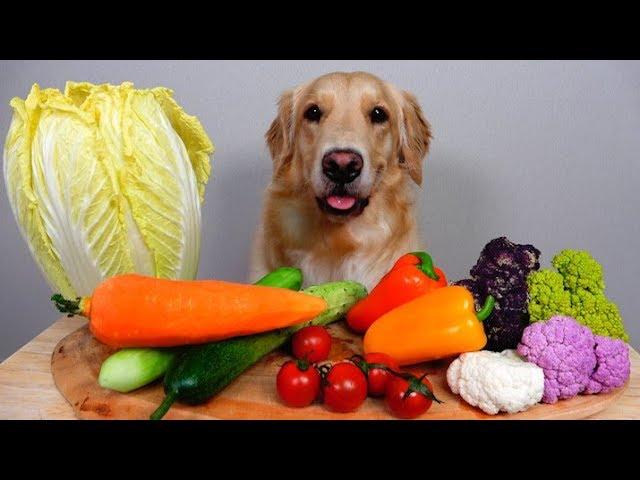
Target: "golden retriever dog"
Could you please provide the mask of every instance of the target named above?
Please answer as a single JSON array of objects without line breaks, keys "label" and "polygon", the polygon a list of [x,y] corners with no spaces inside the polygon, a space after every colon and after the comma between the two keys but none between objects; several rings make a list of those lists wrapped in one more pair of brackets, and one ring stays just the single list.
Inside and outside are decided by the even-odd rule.
[{"label": "golden retriever dog", "polygon": [[338,280],[356,280],[371,289],[402,254],[417,250],[420,246],[414,212],[414,184],[422,183],[422,165],[430,144],[430,128],[414,96],[370,74],[362,72],[326,74],[286,92],[279,99],[279,110],[265,136],[273,161],[272,180],[266,191],[261,222],[257,230],[252,254],[251,277],[255,279],[280,266],[296,266],[302,270],[306,285]]}]

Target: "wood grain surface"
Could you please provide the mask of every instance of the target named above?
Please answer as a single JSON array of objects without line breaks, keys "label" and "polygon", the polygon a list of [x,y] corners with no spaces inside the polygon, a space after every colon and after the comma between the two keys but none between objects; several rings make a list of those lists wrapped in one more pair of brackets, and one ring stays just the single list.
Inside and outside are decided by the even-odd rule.
[{"label": "wood grain surface", "polygon": [[[123,394],[101,388],[96,381],[103,361],[113,350],[95,340],[85,325],[63,339],[54,349],[52,357],[52,371],[55,382],[61,392],[71,405],[77,417],[84,419],[146,419],[161,401],[164,395],[161,384],[157,383],[128,394]],[[172,419],[392,419],[381,400],[368,399],[363,406],[353,413],[341,414],[331,412],[318,403],[303,409],[288,408],[279,402],[275,389],[275,379],[278,368],[289,358],[283,350],[272,353],[248,370],[217,396],[203,405],[193,406],[176,403],[165,418]],[[422,365],[411,370],[417,374],[428,373],[434,385],[435,393],[444,403],[435,404],[421,419],[581,419],[599,413],[615,403],[624,392],[624,387],[608,394],[580,396],[551,405],[537,405],[525,412],[513,415],[501,414],[492,417],[467,404],[460,397],[450,393],[445,376],[449,361],[440,361]],[[330,359],[334,361],[345,359],[356,353],[361,353],[361,338],[350,333],[341,323],[330,326],[333,343]]]},{"label": "wood grain surface", "polygon": [[[66,336],[84,325],[86,321],[80,317],[63,317],[29,342],[0,365],[0,419],[73,419],[77,418],[72,407],[59,392],[56,387],[51,372],[51,364],[52,354],[57,343]],[[604,410],[587,418],[592,419],[640,419],[640,355],[633,349],[631,353],[632,365],[632,374],[626,389],[615,402]],[[431,412],[435,412],[436,406]]]}]

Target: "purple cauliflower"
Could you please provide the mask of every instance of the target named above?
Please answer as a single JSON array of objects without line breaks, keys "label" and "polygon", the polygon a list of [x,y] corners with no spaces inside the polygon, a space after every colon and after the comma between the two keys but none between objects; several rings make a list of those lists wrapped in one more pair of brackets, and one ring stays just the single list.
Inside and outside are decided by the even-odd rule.
[{"label": "purple cauliflower", "polygon": [[473,294],[477,309],[481,307],[489,293],[497,300],[493,312],[483,323],[488,340],[485,349],[493,351],[501,351],[515,348],[520,340],[523,331],[529,323],[529,315],[527,309],[528,297],[526,279],[530,272],[540,269],[539,261],[540,251],[533,246],[516,244],[503,236],[490,241],[484,247],[476,264],[470,271],[471,278],[460,280],[454,284],[466,287]]},{"label": "purple cauliflower", "polygon": [[572,398],[583,391],[590,377],[596,366],[595,341],[592,332],[586,327],[581,325],[571,317],[556,316],[545,322],[537,322],[529,326],[524,330],[521,341],[517,348],[518,353],[544,370],[545,386],[542,401],[546,403],[554,403],[562,399]]},{"label": "purple cauliflower", "polygon": [[493,287],[497,292],[502,291],[509,294],[515,284],[517,285],[520,278],[525,277],[533,270],[537,270],[540,266],[539,261],[540,251],[531,245],[522,245],[511,242],[508,238],[503,236],[494,239],[485,245],[476,264],[470,272],[472,278],[481,278],[493,285]]},{"label": "purple cauliflower", "polygon": [[622,340],[604,336],[595,335],[595,352],[597,363],[596,367],[589,380],[583,393],[590,394],[605,393],[610,391],[623,385],[629,377],[630,373],[630,366],[629,349],[626,343]]},{"label": "purple cauliflower", "polygon": [[544,393],[542,399],[543,403],[554,403],[559,400],[571,398],[581,393],[600,393],[609,391],[624,384],[629,377],[630,369],[628,347],[623,341],[594,335],[589,328],[577,322],[574,318],[566,316],[555,316],[546,321],[533,323],[524,330],[521,341],[517,348],[518,353],[528,360],[542,368],[544,372]]}]

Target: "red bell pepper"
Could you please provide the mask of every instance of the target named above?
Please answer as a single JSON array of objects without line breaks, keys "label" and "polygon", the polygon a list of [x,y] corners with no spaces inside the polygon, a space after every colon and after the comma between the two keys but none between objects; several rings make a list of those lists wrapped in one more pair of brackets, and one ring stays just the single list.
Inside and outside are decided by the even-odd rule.
[{"label": "red bell pepper", "polygon": [[352,330],[359,333],[363,333],[381,316],[395,308],[435,289],[447,286],[447,280],[443,271],[433,265],[432,259],[427,252],[413,252],[402,256],[396,262],[390,271],[385,274],[380,281],[372,290],[369,295],[353,306],[346,315],[347,323]]}]

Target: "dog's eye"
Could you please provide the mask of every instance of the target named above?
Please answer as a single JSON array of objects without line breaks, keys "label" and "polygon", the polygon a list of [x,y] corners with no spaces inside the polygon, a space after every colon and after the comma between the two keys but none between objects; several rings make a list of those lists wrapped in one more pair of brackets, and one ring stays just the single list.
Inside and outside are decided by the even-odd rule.
[{"label": "dog's eye", "polygon": [[388,116],[386,112],[382,107],[376,106],[371,110],[370,115],[370,116],[372,123],[381,123],[385,122],[388,118]]},{"label": "dog's eye", "polygon": [[312,122],[319,122],[320,119],[322,115],[322,112],[318,106],[318,105],[314,104],[309,107],[308,107],[304,113],[304,118]]}]

